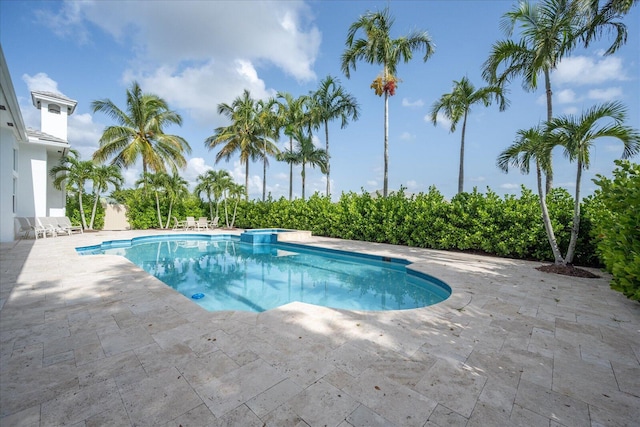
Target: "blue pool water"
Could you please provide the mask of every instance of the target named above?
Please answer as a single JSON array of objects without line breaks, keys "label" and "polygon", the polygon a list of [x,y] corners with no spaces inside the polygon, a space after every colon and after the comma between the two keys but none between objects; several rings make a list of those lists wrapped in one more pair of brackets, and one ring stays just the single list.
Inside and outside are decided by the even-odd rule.
[{"label": "blue pool water", "polygon": [[109,241],[97,246],[77,248],[79,254],[110,254],[121,255],[200,305],[210,311],[235,310],[261,312],[295,301],[336,308],[356,310],[400,310],[432,305],[447,299],[451,293],[450,287],[436,278],[406,269],[406,260],[324,249],[289,243],[272,243],[252,244],[240,241],[239,236],[217,235],[193,235],[180,235],[144,237],[131,240]]}]

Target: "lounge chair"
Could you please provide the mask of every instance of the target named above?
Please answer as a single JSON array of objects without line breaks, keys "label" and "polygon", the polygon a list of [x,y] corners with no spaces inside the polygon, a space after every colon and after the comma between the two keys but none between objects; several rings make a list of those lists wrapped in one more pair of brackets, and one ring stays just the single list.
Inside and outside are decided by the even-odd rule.
[{"label": "lounge chair", "polygon": [[186,217],[185,230],[185,231],[191,229],[195,230],[197,226],[197,221],[196,223],[195,217],[188,217],[190,216]]},{"label": "lounge chair", "polygon": [[57,222],[55,222],[49,217],[36,217],[35,219],[39,225],[43,227],[46,231],[48,235],[49,233],[52,237],[56,237],[59,233],[60,234],[68,233],[57,226]]},{"label": "lounge chair", "polygon": [[207,218],[208,217],[200,217],[196,224],[196,226],[197,230],[204,229],[209,229],[209,222]]},{"label": "lounge chair", "polygon": [[179,221],[175,216],[173,217],[174,221],[174,225],[173,230],[186,230],[186,221]]},{"label": "lounge chair", "polygon": [[66,232],[70,235],[75,232],[80,232],[78,233],[83,234],[83,227],[79,225],[73,225],[68,217],[54,217],[55,221],[56,221],[59,228]]},{"label": "lounge chair", "polygon": [[28,239],[32,232],[36,240],[40,236],[46,239],[46,231],[44,228],[34,224],[32,225],[28,218],[24,217],[16,217],[19,223],[20,227],[19,232],[24,233],[23,236]]},{"label": "lounge chair", "polygon": [[209,222],[209,228],[214,229],[218,227],[219,222],[219,218],[217,215],[213,220]]}]

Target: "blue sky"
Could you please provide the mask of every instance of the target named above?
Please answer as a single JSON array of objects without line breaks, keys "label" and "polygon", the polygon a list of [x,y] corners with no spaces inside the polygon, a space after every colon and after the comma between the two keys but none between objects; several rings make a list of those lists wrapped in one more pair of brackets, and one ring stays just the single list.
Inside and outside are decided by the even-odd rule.
[{"label": "blue sky", "polygon": [[[190,183],[209,168],[230,170],[237,182],[244,183],[244,170],[237,158],[215,164],[215,153],[203,145],[216,127],[228,124],[216,112],[218,103],[230,103],[247,88],[257,100],[284,90],[296,97],[317,89],[320,80],[329,74],[340,79],[344,88],[357,99],[361,118],[342,129],[336,120],[330,127],[332,193],[335,200],[341,192],[382,189],[383,179],[383,100],[368,87],[382,69],[361,62],[348,80],[339,68],[349,25],[368,11],[382,10],[388,4],[395,21],[390,35],[397,38],[415,29],[429,32],[437,50],[425,64],[419,51],[410,63],[398,66],[399,88],[389,104],[389,190],[396,190],[403,186],[415,194],[434,186],[448,198],[457,192],[460,128],[451,135],[447,122],[435,127],[427,118],[432,105],[442,94],[450,92],[453,81],[467,76],[476,87],[484,86],[480,71],[493,43],[506,37],[499,28],[502,15],[513,7],[516,2],[483,0],[415,1],[285,1],[275,2],[133,1],[72,1],[0,1],[0,39],[27,127],[39,128],[39,112],[30,104],[30,90],[57,91],[79,102],[69,122],[69,142],[87,160],[95,150],[104,127],[112,124],[106,116],[90,112],[91,101],[107,98],[124,107],[125,91],[135,79],[145,91],[160,95],[183,117],[183,126],[165,130],[186,138],[193,150],[187,168],[181,173]],[[629,108],[627,124],[640,129],[640,60],[639,7],[635,7],[624,19],[629,35],[627,44],[613,56],[601,56],[609,37],[586,49],[578,48],[562,61],[552,76],[554,114],[576,114],[603,101],[619,100]],[[547,117],[543,89],[528,94],[516,80],[509,87],[510,108],[501,113],[496,106],[472,108],[466,132],[465,191],[490,189],[500,194],[519,194],[521,184],[535,190],[535,177],[514,170],[505,175],[494,166],[499,153],[513,142],[517,131],[537,125]],[[590,181],[596,174],[611,175],[614,159],[621,157],[622,145],[614,140],[601,140],[592,153],[591,167],[583,176],[583,194],[589,194],[597,187]],[[288,165],[272,160],[267,175],[267,189],[275,198],[288,195]],[[555,185],[574,191],[575,167],[558,151],[554,157]],[[250,163],[250,197],[260,198],[262,190],[262,163]],[[307,195],[325,189],[325,181],[318,169],[307,171]],[[129,185],[139,177],[141,167],[124,171]],[[301,195],[300,168],[294,170],[294,195]],[[315,143],[324,147],[324,134],[317,134]],[[289,141],[283,136],[278,144],[284,148]]]}]

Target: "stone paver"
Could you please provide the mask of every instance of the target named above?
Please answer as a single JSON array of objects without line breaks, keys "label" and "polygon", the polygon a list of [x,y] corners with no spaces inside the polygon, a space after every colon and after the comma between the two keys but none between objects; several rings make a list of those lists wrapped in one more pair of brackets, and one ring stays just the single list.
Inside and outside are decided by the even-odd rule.
[{"label": "stone paver", "polygon": [[6,244],[0,246],[0,426],[114,425],[193,426],[399,426],[556,426],[637,425],[640,418],[640,305],[611,290],[605,273],[601,279],[584,279],[545,274],[534,269],[539,263],[378,244],[314,237],[306,243],[323,247],[409,259],[416,270],[438,277],[453,287],[452,297],[436,306],[404,311],[358,312],[293,303],[263,313],[225,312],[209,313],[119,256],[82,257],[75,252],[75,247],[161,232],[96,232]]}]

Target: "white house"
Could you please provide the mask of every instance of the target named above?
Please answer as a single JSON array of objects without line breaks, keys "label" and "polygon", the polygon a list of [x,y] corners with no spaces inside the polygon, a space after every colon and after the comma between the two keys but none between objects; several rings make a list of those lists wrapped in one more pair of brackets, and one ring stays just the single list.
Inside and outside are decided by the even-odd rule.
[{"label": "white house", "polygon": [[0,84],[1,88],[0,113],[0,242],[9,242],[16,239],[17,229],[15,218],[21,216],[29,217],[38,216],[65,216],[65,192],[54,188],[49,173],[50,168],[59,163],[60,158],[66,154],[70,147],[67,138],[67,118],[74,112],[77,102],[61,94],[33,91],[31,95],[33,105],[41,111],[41,131],[27,129],[24,123],[3,52],[0,45]]}]

